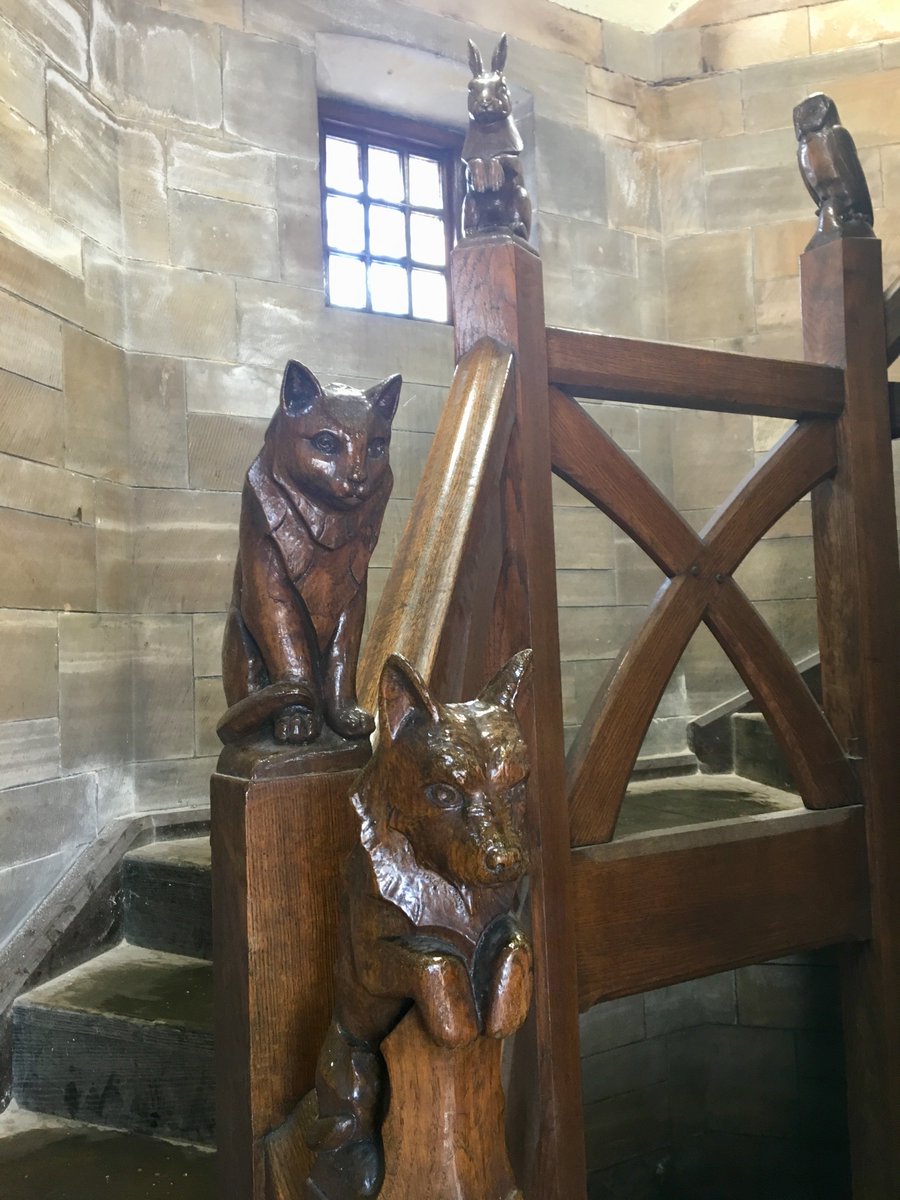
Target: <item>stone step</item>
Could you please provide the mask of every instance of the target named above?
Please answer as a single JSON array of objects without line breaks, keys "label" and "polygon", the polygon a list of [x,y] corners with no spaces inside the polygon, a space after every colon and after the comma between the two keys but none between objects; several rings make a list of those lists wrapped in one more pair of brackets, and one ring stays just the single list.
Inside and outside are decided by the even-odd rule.
[{"label": "stone step", "polygon": [[740,712],[732,716],[733,734],[734,769],[738,775],[772,787],[794,791],[795,786],[773,734],[764,716],[757,712]]},{"label": "stone step", "polygon": [[125,856],[123,871],[123,899],[125,936],[132,944],[197,958],[210,959],[212,954],[210,844],[208,836],[157,842],[133,851]]},{"label": "stone step", "polygon": [[95,1200],[106,1196],[130,1200],[214,1200],[215,1155],[209,1148],[106,1129],[55,1117],[23,1111],[12,1105],[0,1118],[0,1195],[5,1200]]},{"label": "stone step", "polygon": [[13,1093],[21,1107],[137,1133],[181,1138],[201,1143],[212,1143],[214,1102],[212,1015],[212,968],[210,962],[123,943],[116,948],[33,990],[16,1001],[13,1013]]},{"label": "stone step", "polygon": [[732,774],[713,775],[697,774],[664,779],[631,781],[626,792],[615,834],[617,839],[633,835],[761,815],[765,813],[796,810],[802,806],[797,794]]}]

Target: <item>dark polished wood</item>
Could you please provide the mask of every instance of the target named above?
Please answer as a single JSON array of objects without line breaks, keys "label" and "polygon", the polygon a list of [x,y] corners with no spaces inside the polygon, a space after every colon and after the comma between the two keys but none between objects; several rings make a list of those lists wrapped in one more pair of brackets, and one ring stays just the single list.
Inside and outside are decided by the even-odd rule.
[{"label": "dark polished wood", "polygon": [[863,812],[859,808],[826,812],[779,813],[660,834],[641,834],[600,847],[582,848],[573,854],[576,907],[580,1005],[584,1009],[601,1000],[622,996],[827,944],[867,937],[869,924]]},{"label": "dark polished wood", "polygon": [[716,635],[769,720],[807,807],[832,807],[858,802],[857,782],[838,742],[800,675],[733,580],[733,573],[756,542],[804,493],[834,470],[837,455],[832,420],[805,420],[794,427],[723,504],[699,536],[633,462],[573,399],[551,388],[551,449],[554,471],[621,525],[670,577],[656,597],[645,623],[625,646],[593,702],[568,754],[568,781],[573,845],[601,843],[612,837],[624,793],[642,743],[666,685],[699,622],[704,619]]},{"label": "dark polished wood", "polygon": [[[364,704],[374,707],[380,670],[389,653],[400,653],[445,699],[458,699],[463,693],[467,659],[484,638],[489,621],[485,606],[491,604],[502,552],[496,484],[506,453],[515,412],[511,388],[511,352],[491,338],[484,338],[460,359],[413,505],[363,651],[359,669],[360,693]],[[483,675],[468,691],[475,692],[485,680]]]},{"label": "dark polished wood", "polygon": [[550,381],[584,398],[610,399],[645,404],[791,418],[839,414],[843,402],[842,377],[838,370],[809,363],[789,362],[548,327],[547,342]]},{"label": "dark polished wood", "polygon": [[889,383],[889,404],[891,435],[893,440],[900,437],[900,383]]},{"label": "dark polished wood", "polygon": [[511,1157],[524,1195],[542,1200],[584,1200],[585,1170],[567,804],[565,794],[559,647],[551,482],[545,322],[540,258],[522,242],[510,237],[465,241],[455,250],[451,266],[456,316],[457,353],[464,354],[483,336],[491,336],[515,350],[513,382],[516,420],[501,481],[503,555],[482,679],[520,645],[534,647],[533,702],[522,718],[533,764],[528,789],[528,832],[533,849],[528,908],[535,959],[535,999],[528,1022],[516,1037],[508,1101]]},{"label": "dark polished wood", "polygon": [[872,939],[844,956],[843,983],[854,1193],[863,1198],[900,1195],[900,892],[900,746],[896,726],[896,706],[900,688],[900,582],[888,398],[881,247],[877,240],[845,238],[808,251],[801,259],[803,326],[807,357],[845,369],[845,407],[837,426],[838,465],[834,478],[819,485],[812,498],[823,695],[826,712],[843,745],[856,760],[864,801],[872,916]]},{"label": "dark polished wood", "polygon": [[[524,825],[528,751],[515,711],[516,698],[531,670],[531,650],[515,654],[472,703],[440,705],[415,670],[400,656],[390,656],[382,672],[379,691],[379,741],[372,759],[355,784],[351,799],[360,823],[360,837],[345,865],[342,928],[337,947],[333,1018],[319,1056],[316,1077],[317,1118],[306,1138],[314,1153],[307,1189],[314,1200],[357,1200],[369,1196],[473,1200],[496,1194],[497,1180],[507,1180],[504,1200],[514,1187],[502,1133],[505,1102],[499,1074],[499,1042],[519,1029],[527,1014],[532,994],[532,950],[513,913],[516,894],[527,869]],[[381,1047],[413,1004],[415,1015],[396,1036],[386,1069]],[[381,1131],[388,1095],[392,1121]]]},{"label": "dark polished wood", "polygon": [[359,822],[346,796],[357,773],[354,769],[282,778],[255,777],[252,767],[244,778],[215,773],[211,787],[211,799],[216,1066],[217,1200],[265,1200],[265,1135],[281,1124],[314,1081],[317,1052],[331,1019],[334,943],[338,917],[340,859],[356,842]]},{"label": "dark polished wood", "polygon": [[502,34],[492,57],[490,70],[486,70],[478,47],[469,40],[469,62],[473,77],[468,88],[469,123],[461,156],[466,166],[466,187],[462,223],[464,238],[507,232],[527,240],[530,234],[532,215],[531,202],[524,185],[520,156],[524,147],[512,114],[512,99],[504,74],[508,46],[506,34]]},{"label": "dark polished wood", "polygon": [[885,293],[885,314],[887,353],[887,360],[889,367],[900,355],[900,280],[897,280]]},{"label": "dark polished wood", "polygon": [[364,392],[335,383],[325,388],[304,365],[289,360],[284,373],[279,406],[266,433],[264,447],[248,471],[242,498],[239,550],[223,646],[223,682],[229,708],[218,725],[222,742],[233,743],[264,728],[276,742],[314,743],[326,727],[344,738],[366,738],[374,729],[374,718],[356,703],[356,670],[365,613],[367,570],[392,486],[389,456],[391,426],[399,398],[401,379],[395,375]]},{"label": "dark polished wood", "polygon": [[848,237],[873,237],[873,208],[868,186],[852,136],[842,125],[834,101],[823,93],[814,93],[793,109],[794,128],[798,141],[798,162],[802,179],[815,203],[818,222],[816,232],[807,246],[809,250],[833,240]]},{"label": "dark polished wood", "polygon": [[[483,1037],[449,1052],[437,1046],[424,1027],[419,1010],[414,1008],[385,1042],[384,1051],[391,1082],[391,1105],[383,1131],[387,1172],[378,1200],[484,1200],[485,1196],[499,1200],[523,1200],[522,1192],[517,1188],[505,1147],[504,1096],[501,1080],[501,1041]],[[450,1113],[452,1130],[447,1126]]]}]

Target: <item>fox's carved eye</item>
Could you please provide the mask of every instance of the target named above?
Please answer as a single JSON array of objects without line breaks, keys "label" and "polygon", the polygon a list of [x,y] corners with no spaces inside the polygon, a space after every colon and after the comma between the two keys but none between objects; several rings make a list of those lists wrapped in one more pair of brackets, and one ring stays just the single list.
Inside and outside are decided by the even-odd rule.
[{"label": "fox's carved eye", "polygon": [[341,440],[335,433],[326,430],[318,433],[311,439],[313,444],[316,449],[325,454],[332,455],[337,454],[341,448]]},{"label": "fox's carved eye", "polygon": [[450,810],[462,807],[463,798],[460,792],[453,786],[445,783],[435,783],[426,788],[426,794],[431,803],[439,808]]},{"label": "fox's carved eye", "polygon": [[367,449],[368,456],[371,458],[383,458],[386,452],[386,441],[382,438],[376,438],[369,443]]}]

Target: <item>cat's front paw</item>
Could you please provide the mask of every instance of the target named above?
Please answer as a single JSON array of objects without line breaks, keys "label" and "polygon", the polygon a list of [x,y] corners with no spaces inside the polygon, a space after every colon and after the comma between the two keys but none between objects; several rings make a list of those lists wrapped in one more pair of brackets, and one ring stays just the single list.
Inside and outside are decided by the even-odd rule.
[{"label": "cat's front paw", "polygon": [[531,1004],[533,985],[533,955],[529,940],[518,930],[508,944],[502,948],[494,965],[491,982],[490,997],[484,1024],[484,1031],[487,1036],[501,1039],[509,1036],[523,1024]]},{"label": "cat's front paw", "polygon": [[347,738],[359,738],[370,735],[374,730],[375,724],[373,716],[362,708],[356,705],[351,705],[342,708],[338,708],[329,712],[329,723],[336,732]]},{"label": "cat's front paw", "polygon": [[284,709],[274,721],[274,737],[277,742],[284,743],[301,744],[313,741],[321,734],[322,724],[321,715],[314,710],[297,704]]}]

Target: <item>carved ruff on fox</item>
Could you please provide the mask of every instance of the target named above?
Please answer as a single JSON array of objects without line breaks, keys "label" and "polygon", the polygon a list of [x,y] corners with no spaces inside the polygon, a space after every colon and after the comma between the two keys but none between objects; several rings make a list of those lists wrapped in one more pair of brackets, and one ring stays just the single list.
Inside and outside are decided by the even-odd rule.
[{"label": "carved ruff on fox", "polygon": [[[380,1135],[385,1103],[385,1067],[379,1046],[414,1005],[428,1044],[453,1050],[510,1035],[525,1019],[531,1000],[532,949],[510,909],[527,866],[523,826],[528,753],[513,705],[530,668],[530,649],[512,658],[474,702],[443,705],[435,701],[414,669],[398,655],[387,659],[379,685],[379,744],[351,798],[361,821],[361,839],[347,862],[342,929],[337,950],[334,1017],[319,1059],[316,1082],[317,1118],[307,1139],[315,1155],[307,1184],[308,1200],[355,1200],[380,1194],[385,1167]],[[503,1096],[499,1078],[499,1044],[493,1041],[487,1057],[496,1064],[494,1095],[484,1098],[502,1131]],[[502,1175],[510,1181],[502,1198],[518,1196],[502,1144],[489,1153],[502,1156]]]},{"label": "carved ruff on fox", "polygon": [[355,675],[365,611],[367,570],[393,483],[388,458],[392,423],[402,380],[395,375],[365,392],[336,384],[325,387],[299,362],[289,361],[284,373],[279,407],[266,433],[263,449],[248,471],[242,499],[239,551],[223,645],[223,681],[229,710],[218,726],[222,741],[233,741],[273,719],[276,741],[303,743],[317,739],[325,721],[336,733],[352,739],[370,734],[375,720],[357,705]]}]

